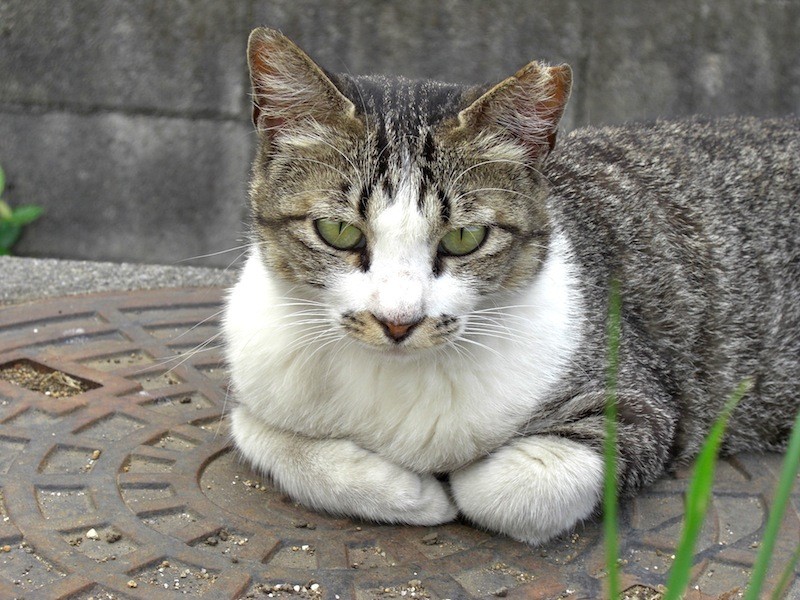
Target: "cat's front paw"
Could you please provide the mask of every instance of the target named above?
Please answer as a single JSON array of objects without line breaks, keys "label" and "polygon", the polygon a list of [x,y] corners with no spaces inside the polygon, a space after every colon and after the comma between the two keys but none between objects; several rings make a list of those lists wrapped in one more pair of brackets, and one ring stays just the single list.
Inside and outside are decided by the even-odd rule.
[{"label": "cat's front paw", "polygon": [[[397,465],[347,440],[319,440],[320,449],[324,449],[326,460],[333,460],[325,469],[325,474],[319,481],[314,496],[307,496],[310,505],[325,510],[382,522],[399,523],[430,526],[450,521],[456,517],[457,511],[441,482],[431,475],[418,474]],[[301,495],[302,491],[295,487],[294,494],[290,489],[290,495]]]},{"label": "cat's front paw", "polygon": [[233,432],[238,448],[256,467],[270,475],[275,483],[294,500],[317,510],[382,522],[431,525],[447,522],[455,518],[457,510],[442,484],[434,476],[415,473],[391,462],[377,454],[364,449],[351,441],[342,439],[316,439],[272,428],[252,417],[246,409],[240,406],[233,413]]},{"label": "cat's front paw", "polygon": [[451,474],[450,479],[452,491],[459,509],[476,524],[531,544],[540,544],[569,529],[592,514],[601,496],[603,483],[603,461],[601,455],[582,444],[555,436],[534,436],[518,439],[498,450],[490,456]]}]

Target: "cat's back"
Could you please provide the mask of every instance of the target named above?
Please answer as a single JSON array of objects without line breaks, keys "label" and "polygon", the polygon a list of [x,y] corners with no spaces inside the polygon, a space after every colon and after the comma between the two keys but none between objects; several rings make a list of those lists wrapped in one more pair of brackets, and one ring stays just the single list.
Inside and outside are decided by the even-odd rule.
[{"label": "cat's back", "polygon": [[[765,120],[753,118],[728,118],[715,120],[694,119],[600,128],[587,128],[574,131],[561,140],[548,162],[548,176],[560,195],[584,194],[594,188],[629,204],[646,209],[653,199],[662,205],[676,207],[687,205],[713,213],[738,205],[745,209],[768,212],[783,209],[795,212],[800,191],[800,119],[790,118]],[[626,195],[626,189],[640,193]],[[668,198],[663,194],[676,194]]]},{"label": "cat's back", "polygon": [[690,448],[694,422],[698,433],[711,420],[728,394],[744,376],[754,376],[756,389],[733,422],[727,447],[733,451],[739,447],[775,447],[770,441],[785,438],[785,427],[795,416],[800,400],[795,383],[800,376],[800,119],[729,118],[714,121],[692,120],[575,131],[561,140],[561,145],[548,160],[545,173],[553,188],[550,200],[555,217],[572,242],[576,259],[586,278],[584,292],[593,306],[603,308],[609,277],[620,277],[633,335],[646,342],[655,368],[678,395],[687,426],[684,435]]}]

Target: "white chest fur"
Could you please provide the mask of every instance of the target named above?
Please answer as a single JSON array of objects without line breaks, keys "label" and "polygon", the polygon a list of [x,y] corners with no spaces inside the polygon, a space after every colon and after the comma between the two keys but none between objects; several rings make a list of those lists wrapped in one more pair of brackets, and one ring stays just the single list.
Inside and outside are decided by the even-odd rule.
[{"label": "white chest fur", "polygon": [[509,440],[562,375],[580,340],[580,299],[576,294],[566,241],[554,235],[548,259],[532,285],[522,293],[502,300],[503,306],[481,305],[494,321],[501,321],[506,334],[487,336],[466,329],[465,337],[480,344],[464,343],[458,349],[448,346],[422,352],[419,356],[398,358],[366,347],[343,334],[324,329],[323,307],[298,306],[300,291],[271,276],[254,251],[229,298],[224,327],[235,396],[255,416],[271,426],[320,438],[346,438],[416,472],[447,472],[474,460]]}]

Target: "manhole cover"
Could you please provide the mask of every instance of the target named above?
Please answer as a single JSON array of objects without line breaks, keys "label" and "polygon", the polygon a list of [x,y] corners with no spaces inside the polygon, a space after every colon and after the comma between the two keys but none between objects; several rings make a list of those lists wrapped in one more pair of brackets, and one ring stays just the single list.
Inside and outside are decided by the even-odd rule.
[{"label": "manhole cover", "polygon": [[[537,550],[459,523],[432,528],[389,527],[324,516],[295,505],[242,463],[230,446],[225,417],[229,407],[218,336],[221,289],[156,291],[68,298],[2,309],[0,321],[0,598],[174,598],[181,595],[215,598],[279,597],[370,600],[374,598],[597,598],[603,594],[603,553],[599,527],[593,524]],[[695,585],[712,596],[742,584],[752,563],[780,457],[744,456],[722,464],[712,513],[699,549]],[[683,479],[666,479],[626,507],[621,516],[624,571],[630,583],[661,584],[681,522]],[[775,562],[786,563],[798,537],[798,496],[784,526],[788,540],[776,550]]]}]

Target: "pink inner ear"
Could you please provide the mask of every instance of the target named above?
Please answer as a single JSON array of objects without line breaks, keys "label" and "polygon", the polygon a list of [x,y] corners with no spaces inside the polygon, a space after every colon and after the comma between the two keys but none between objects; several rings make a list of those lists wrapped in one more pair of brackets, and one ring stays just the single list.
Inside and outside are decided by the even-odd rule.
[{"label": "pink inner ear", "polygon": [[558,124],[563,114],[571,86],[571,74],[568,67],[544,67],[533,63],[515,75],[518,84],[509,91],[513,108],[508,116],[500,118],[514,135],[528,147],[534,159],[540,159],[554,147]]},{"label": "pink inner ear", "polygon": [[269,41],[261,39],[253,39],[249,49],[250,66],[254,97],[252,115],[253,123],[259,128],[267,130],[277,128],[285,123],[285,118],[277,116],[282,110],[278,100],[278,94],[265,82],[278,76],[278,72],[270,59],[276,60],[282,51]]},{"label": "pink inner ear", "polygon": [[463,114],[474,130],[493,127],[500,128],[521,143],[530,159],[536,162],[541,161],[554,146],[558,124],[563,114],[571,84],[571,72],[568,66],[549,67],[533,62],[496,86],[472,104]]}]

